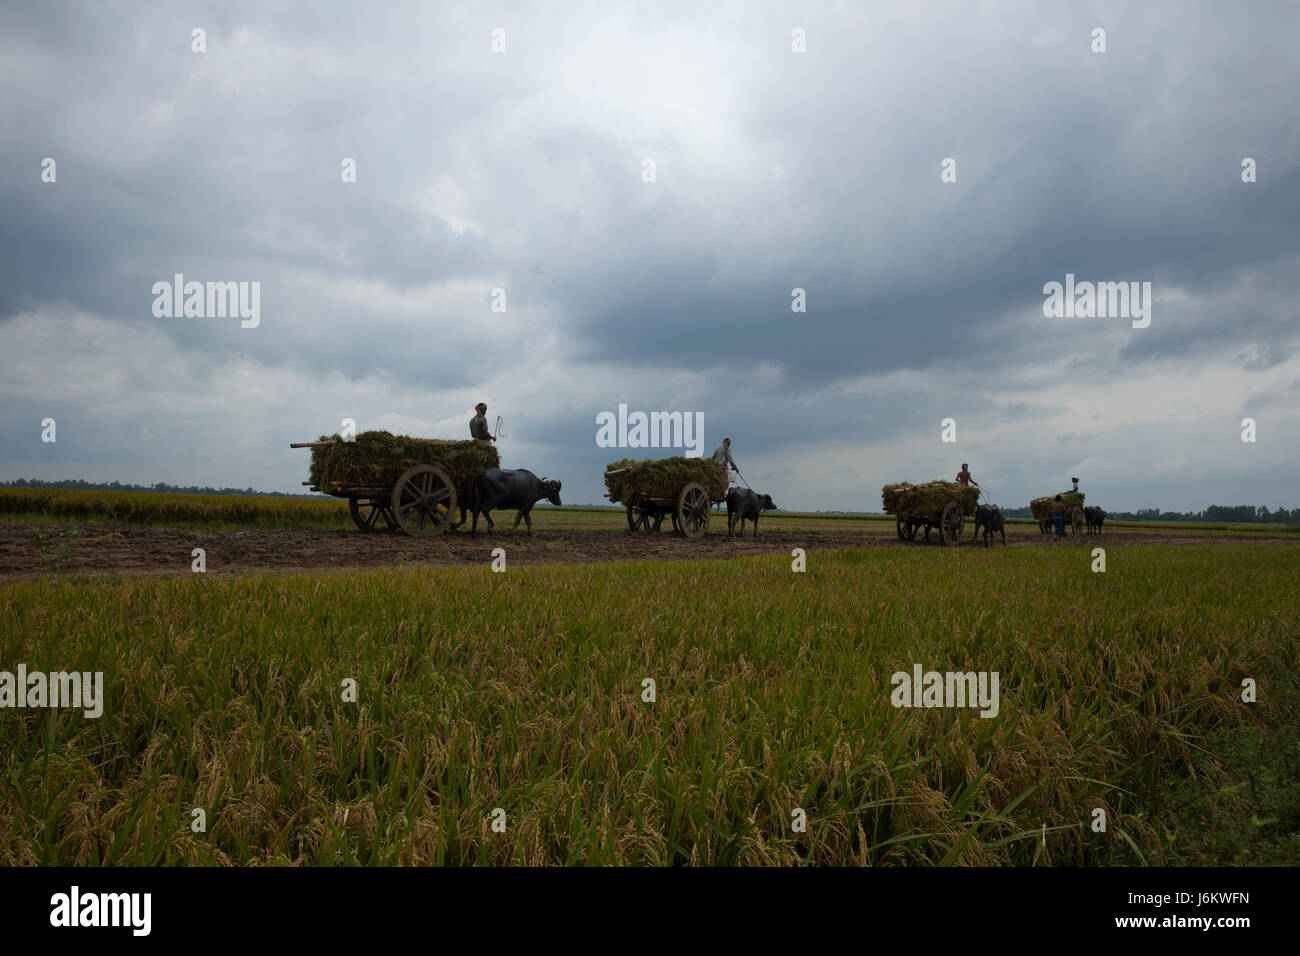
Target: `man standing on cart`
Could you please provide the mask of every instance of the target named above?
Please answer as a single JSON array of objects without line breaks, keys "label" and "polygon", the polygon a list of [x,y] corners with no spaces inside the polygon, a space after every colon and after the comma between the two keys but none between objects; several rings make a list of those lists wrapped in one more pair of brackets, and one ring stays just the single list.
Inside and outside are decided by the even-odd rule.
[{"label": "man standing on cart", "polygon": [[716,448],[712,456],[713,460],[718,463],[723,470],[728,488],[734,482],[732,470],[738,470],[730,451],[731,438],[723,438],[723,443]]},{"label": "man standing on cart", "polygon": [[961,463],[961,469],[954,479],[963,486],[972,486],[979,487],[977,482],[974,481],[968,469],[968,463]]},{"label": "man standing on cart", "polygon": [[490,446],[495,439],[490,433],[486,418],[487,404],[480,402],[475,407],[477,415],[469,422],[472,438],[481,444]]}]

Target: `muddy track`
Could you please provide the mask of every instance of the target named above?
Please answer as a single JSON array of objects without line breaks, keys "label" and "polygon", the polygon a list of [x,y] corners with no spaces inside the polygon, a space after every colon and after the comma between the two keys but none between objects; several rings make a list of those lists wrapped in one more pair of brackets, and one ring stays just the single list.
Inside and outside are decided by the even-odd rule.
[{"label": "muddy track", "polygon": [[[181,529],[95,526],[79,528],[77,535],[43,537],[38,525],[0,525],[0,578],[82,575],[179,575],[191,573],[192,550],[203,547],[209,575],[354,569],[388,566],[487,565],[494,547],[504,547],[511,564],[563,563],[718,558],[755,554],[853,547],[913,548],[939,545],[899,542],[893,533],[834,534],[813,532],[764,531],[757,537],[732,538],[714,532],[690,541],[671,534],[632,534],[622,530],[540,531],[531,536],[507,532],[473,537],[460,531],[423,539],[391,534],[367,534],[355,531]],[[1145,544],[1175,545],[1274,541],[1299,543],[1295,537],[1261,535],[1248,537],[1116,531],[1095,538],[1055,540],[1032,531],[1018,529],[1007,537],[1012,547],[1084,547],[1093,542],[1114,546]],[[979,548],[964,540],[960,548]]]}]

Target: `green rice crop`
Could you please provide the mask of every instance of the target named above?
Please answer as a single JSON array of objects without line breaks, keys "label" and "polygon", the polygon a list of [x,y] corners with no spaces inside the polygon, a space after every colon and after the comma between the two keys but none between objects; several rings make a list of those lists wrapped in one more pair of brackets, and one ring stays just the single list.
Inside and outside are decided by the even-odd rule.
[{"label": "green rice crop", "polygon": [[102,522],[135,525],[190,526],[232,526],[269,529],[288,528],[326,529],[353,527],[345,500],[330,498],[218,495],[178,493],[36,488],[0,488],[0,513],[49,520]]},{"label": "green rice crop", "polygon": [[[1252,834],[1295,852],[1296,814],[1258,814],[1239,768],[1211,749],[1214,735],[1293,734],[1298,723],[1294,671],[1300,639],[1300,548],[1268,543],[1111,548],[1107,573],[1092,573],[1085,549],[876,548],[809,553],[803,574],[782,555],[703,561],[579,565],[404,569],[302,576],[26,581],[0,585],[0,669],[104,671],[107,702],[99,720],[69,710],[0,710],[0,864],[1155,864],[1199,854],[1205,862],[1232,862],[1199,820],[1238,821],[1232,853]],[[1000,714],[988,720],[967,709],[906,709],[891,705],[891,673],[913,668],[1000,672]],[[1243,678],[1257,682],[1258,702],[1241,701]],[[194,807],[206,810],[207,832],[191,831]],[[1090,828],[1097,808],[1107,811],[1106,833]],[[506,832],[491,830],[493,809],[505,811]],[[357,702],[342,699],[345,680],[357,681]],[[806,833],[790,828],[797,809],[807,813]]]}]

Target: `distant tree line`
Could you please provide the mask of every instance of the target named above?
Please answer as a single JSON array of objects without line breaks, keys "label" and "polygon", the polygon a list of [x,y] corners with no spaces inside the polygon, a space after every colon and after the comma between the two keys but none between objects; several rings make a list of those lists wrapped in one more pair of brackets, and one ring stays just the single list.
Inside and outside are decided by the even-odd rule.
[{"label": "distant tree line", "polygon": [[230,495],[278,497],[317,497],[313,495],[308,495],[258,491],[252,488],[239,489],[226,487],[220,488],[189,486],[173,486],[162,482],[151,485],[125,484],[114,481],[110,483],[88,482],[82,479],[68,479],[56,481],[18,479],[20,480],[0,483],[0,487],[122,491],[133,492],[157,492],[181,494]]},{"label": "distant tree line", "polygon": [[[1300,508],[1288,509],[1281,507],[1271,512],[1267,506],[1240,505],[1236,506],[1211,505],[1203,511],[1193,512],[1161,511],[1157,508],[1139,509],[1135,512],[1107,511],[1107,520],[1128,521],[1212,522],[1300,524]],[[1029,518],[1033,515],[1028,507],[1002,510],[1006,517]]]}]

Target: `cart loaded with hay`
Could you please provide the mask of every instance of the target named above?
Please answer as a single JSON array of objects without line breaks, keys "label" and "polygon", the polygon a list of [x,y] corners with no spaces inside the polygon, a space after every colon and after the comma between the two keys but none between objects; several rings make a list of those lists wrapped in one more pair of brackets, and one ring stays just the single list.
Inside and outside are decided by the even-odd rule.
[{"label": "cart loaded with hay", "polygon": [[[1067,523],[1076,535],[1083,534],[1085,527],[1085,520],[1083,511],[1084,493],[1075,491],[1068,491],[1059,493],[1066,510]],[[1038,521],[1041,533],[1048,534],[1053,532],[1051,508],[1056,496],[1051,495],[1030,500],[1031,515]]]},{"label": "cart loaded with hay", "polygon": [[438,534],[450,525],[457,506],[472,500],[474,478],[486,469],[500,467],[499,454],[494,447],[471,441],[425,439],[395,435],[385,431],[368,431],[346,440],[337,435],[325,436],[315,442],[292,443],[291,448],[311,448],[310,482],[311,490],[348,500],[351,517],[361,531],[400,531],[410,535]]},{"label": "cart loaded with hay", "polygon": [[927,541],[931,528],[939,528],[941,544],[956,545],[960,540],[965,517],[974,515],[980,492],[979,488],[940,480],[914,485],[906,482],[885,485],[882,489],[882,500],[884,512],[896,516],[896,529],[899,540],[907,541],[914,540],[918,529],[924,527]]},{"label": "cart loaded with hay", "polygon": [[688,537],[697,537],[707,530],[712,502],[724,500],[727,488],[726,477],[721,466],[711,459],[675,457],[663,459],[638,461],[626,459],[610,463],[605,473],[606,497],[616,504],[625,504],[629,531],[658,531],[665,515],[671,515],[674,531]]}]

